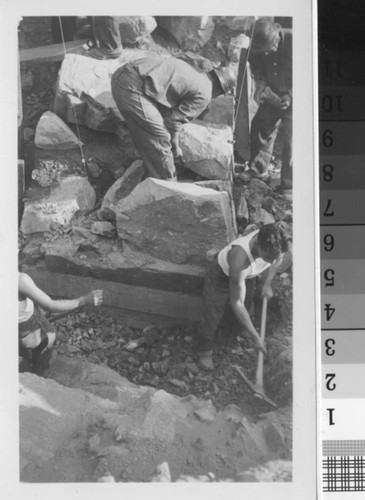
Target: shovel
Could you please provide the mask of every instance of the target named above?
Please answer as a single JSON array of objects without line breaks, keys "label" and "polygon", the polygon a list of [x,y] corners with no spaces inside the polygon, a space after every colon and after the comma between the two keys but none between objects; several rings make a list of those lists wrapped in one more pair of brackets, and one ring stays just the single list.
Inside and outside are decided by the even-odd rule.
[{"label": "shovel", "polygon": [[[264,354],[259,350],[256,372],[256,380],[255,385],[250,381],[239,366],[235,365],[233,367],[239,374],[249,388],[253,393],[255,397],[262,400],[272,407],[277,409],[277,405],[269,397],[265,395],[263,382],[264,372]],[[266,329],[267,305],[267,298],[264,296],[262,306],[261,322],[260,331],[260,337],[263,343],[265,339]]]}]

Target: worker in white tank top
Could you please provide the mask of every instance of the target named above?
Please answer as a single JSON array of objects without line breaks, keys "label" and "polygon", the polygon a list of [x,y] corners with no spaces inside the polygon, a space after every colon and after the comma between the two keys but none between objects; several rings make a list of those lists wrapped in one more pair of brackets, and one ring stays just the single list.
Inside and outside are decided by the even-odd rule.
[{"label": "worker in white tank top", "polygon": [[231,307],[238,321],[242,327],[242,331],[248,332],[252,338],[257,349],[265,352],[265,348],[256,329],[253,324],[245,304],[246,294],[246,281],[255,277],[267,270],[265,280],[260,294],[265,297],[270,298],[274,295],[270,284],[278,271],[283,272],[291,263],[291,254],[287,235],[280,223],[264,225],[260,230],[255,231],[246,236],[240,237],[221,250],[215,259],[210,263],[205,280],[203,296],[204,306],[202,318],[199,325],[198,340],[199,365],[204,369],[209,370],[214,369],[212,356],[215,332],[223,315],[226,304],[229,300]]},{"label": "worker in white tank top", "polygon": [[242,248],[246,254],[250,262],[250,264],[243,272],[246,280],[257,276],[260,274],[271,265],[269,262],[267,262],[260,257],[254,258],[251,252],[250,247],[251,241],[255,238],[259,231],[260,230],[256,230],[246,236],[239,237],[219,252],[218,257],[218,262],[224,273],[229,277],[229,267],[228,256],[230,253],[233,246],[238,246]]}]

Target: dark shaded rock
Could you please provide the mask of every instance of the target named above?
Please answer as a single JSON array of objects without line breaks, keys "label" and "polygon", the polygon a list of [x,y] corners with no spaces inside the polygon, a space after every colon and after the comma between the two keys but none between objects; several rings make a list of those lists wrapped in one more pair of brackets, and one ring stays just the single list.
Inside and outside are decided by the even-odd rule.
[{"label": "dark shaded rock", "polygon": [[132,193],[118,204],[117,221],[117,228],[119,237],[128,240],[136,246],[170,262],[181,263],[201,263],[205,262],[207,250],[211,248],[221,248],[235,237],[235,232],[229,199],[226,193],[218,192],[188,183],[178,183],[148,178],[137,186]]},{"label": "dark shaded rock", "polygon": [[275,452],[285,447],[284,439],[280,429],[277,425],[273,424],[269,424],[264,427],[264,434],[267,444],[271,451]]},{"label": "dark shaded rock", "polygon": [[231,96],[227,96],[223,95],[216,98],[211,101],[207,108],[199,117],[199,119],[207,122],[224,124],[233,127],[234,117],[234,98]]},{"label": "dark shaded rock", "polygon": [[241,193],[239,200],[236,206],[236,216],[238,220],[246,224],[249,220],[249,211],[247,201],[245,196],[244,193]]},{"label": "dark shaded rock", "polygon": [[145,169],[141,160],[136,160],[114,184],[113,184],[105,195],[99,212],[102,217],[107,220],[115,220],[116,207],[120,200],[129,195],[133,190],[143,179],[145,175]]},{"label": "dark shaded rock", "polygon": [[275,218],[269,213],[265,210],[259,207],[259,208],[250,212],[250,221],[255,224],[259,226],[267,224],[274,223],[275,222]]},{"label": "dark shaded rock", "polygon": [[271,196],[273,193],[273,189],[264,182],[259,179],[255,178],[250,179],[249,187],[251,192],[254,192],[262,194],[265,196]]}]

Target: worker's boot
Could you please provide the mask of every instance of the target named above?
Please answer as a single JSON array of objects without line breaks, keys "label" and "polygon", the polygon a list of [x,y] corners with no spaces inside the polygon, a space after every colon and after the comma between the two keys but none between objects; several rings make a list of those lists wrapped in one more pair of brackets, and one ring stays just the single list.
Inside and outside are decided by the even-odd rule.
[{"label": "worker's boot", "polygon": [[121,47],[121,49],[111,50],[107,50],[97,47],[93,47],[88,51],[88,55],[94,58],[99,60],[116,59],[122,54],[123,50]]},{"label": "worker's boot", "polygon": [[204,370],[207,371],[213,371],[214,368],[212,356],[213,350],[208,350],[210,351],[204,351],[198,352],[198,366]]}]

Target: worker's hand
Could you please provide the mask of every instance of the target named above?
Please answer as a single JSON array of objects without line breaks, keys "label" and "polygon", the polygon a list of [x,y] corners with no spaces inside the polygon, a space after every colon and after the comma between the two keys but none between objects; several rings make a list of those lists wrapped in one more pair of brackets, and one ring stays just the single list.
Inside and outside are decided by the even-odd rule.
[{"label": "worker's hand", "polygon": [[270,284],[266,283],[264,283],[263,287],[262,285],[261,293],[262,297],[263,297],[269,300],[270,299],[273,297],[274,293],[272,288]]},{"label": "worker's hand", "polygon": [[258,336],[254,338],[255,344],[255,348],[260,351],[265,355],[266,355],[266,349],[265,344],[261,339],[259,335],[256,335]]},{"label": "worker's hand", "polygon": [[183,154],[181,148],[178,146],[173,146],[172,149],[174,159],[176,162],[183,163]]},{"label": "worker's hand", "polygon": [[283,110],[285,110],[289,108],[291,104],[291,98],[289,94],[284,94],[286,95],[282,96],[280,103],[280,108]]},{"label": "worker's hand", "polygon": [[103,300],[103,290],[94,290],[85,296],[83,298],[81,305],[85,305],[83,306],[89,305],[98,306],[102,304]]},{"label": "worker's hand", "polygon": [[268,86],[266,86],[260,95],[260,102],[267,103],[271,105],[276,108],[280,108],[281,106],[281,97],[277,94]]}]

